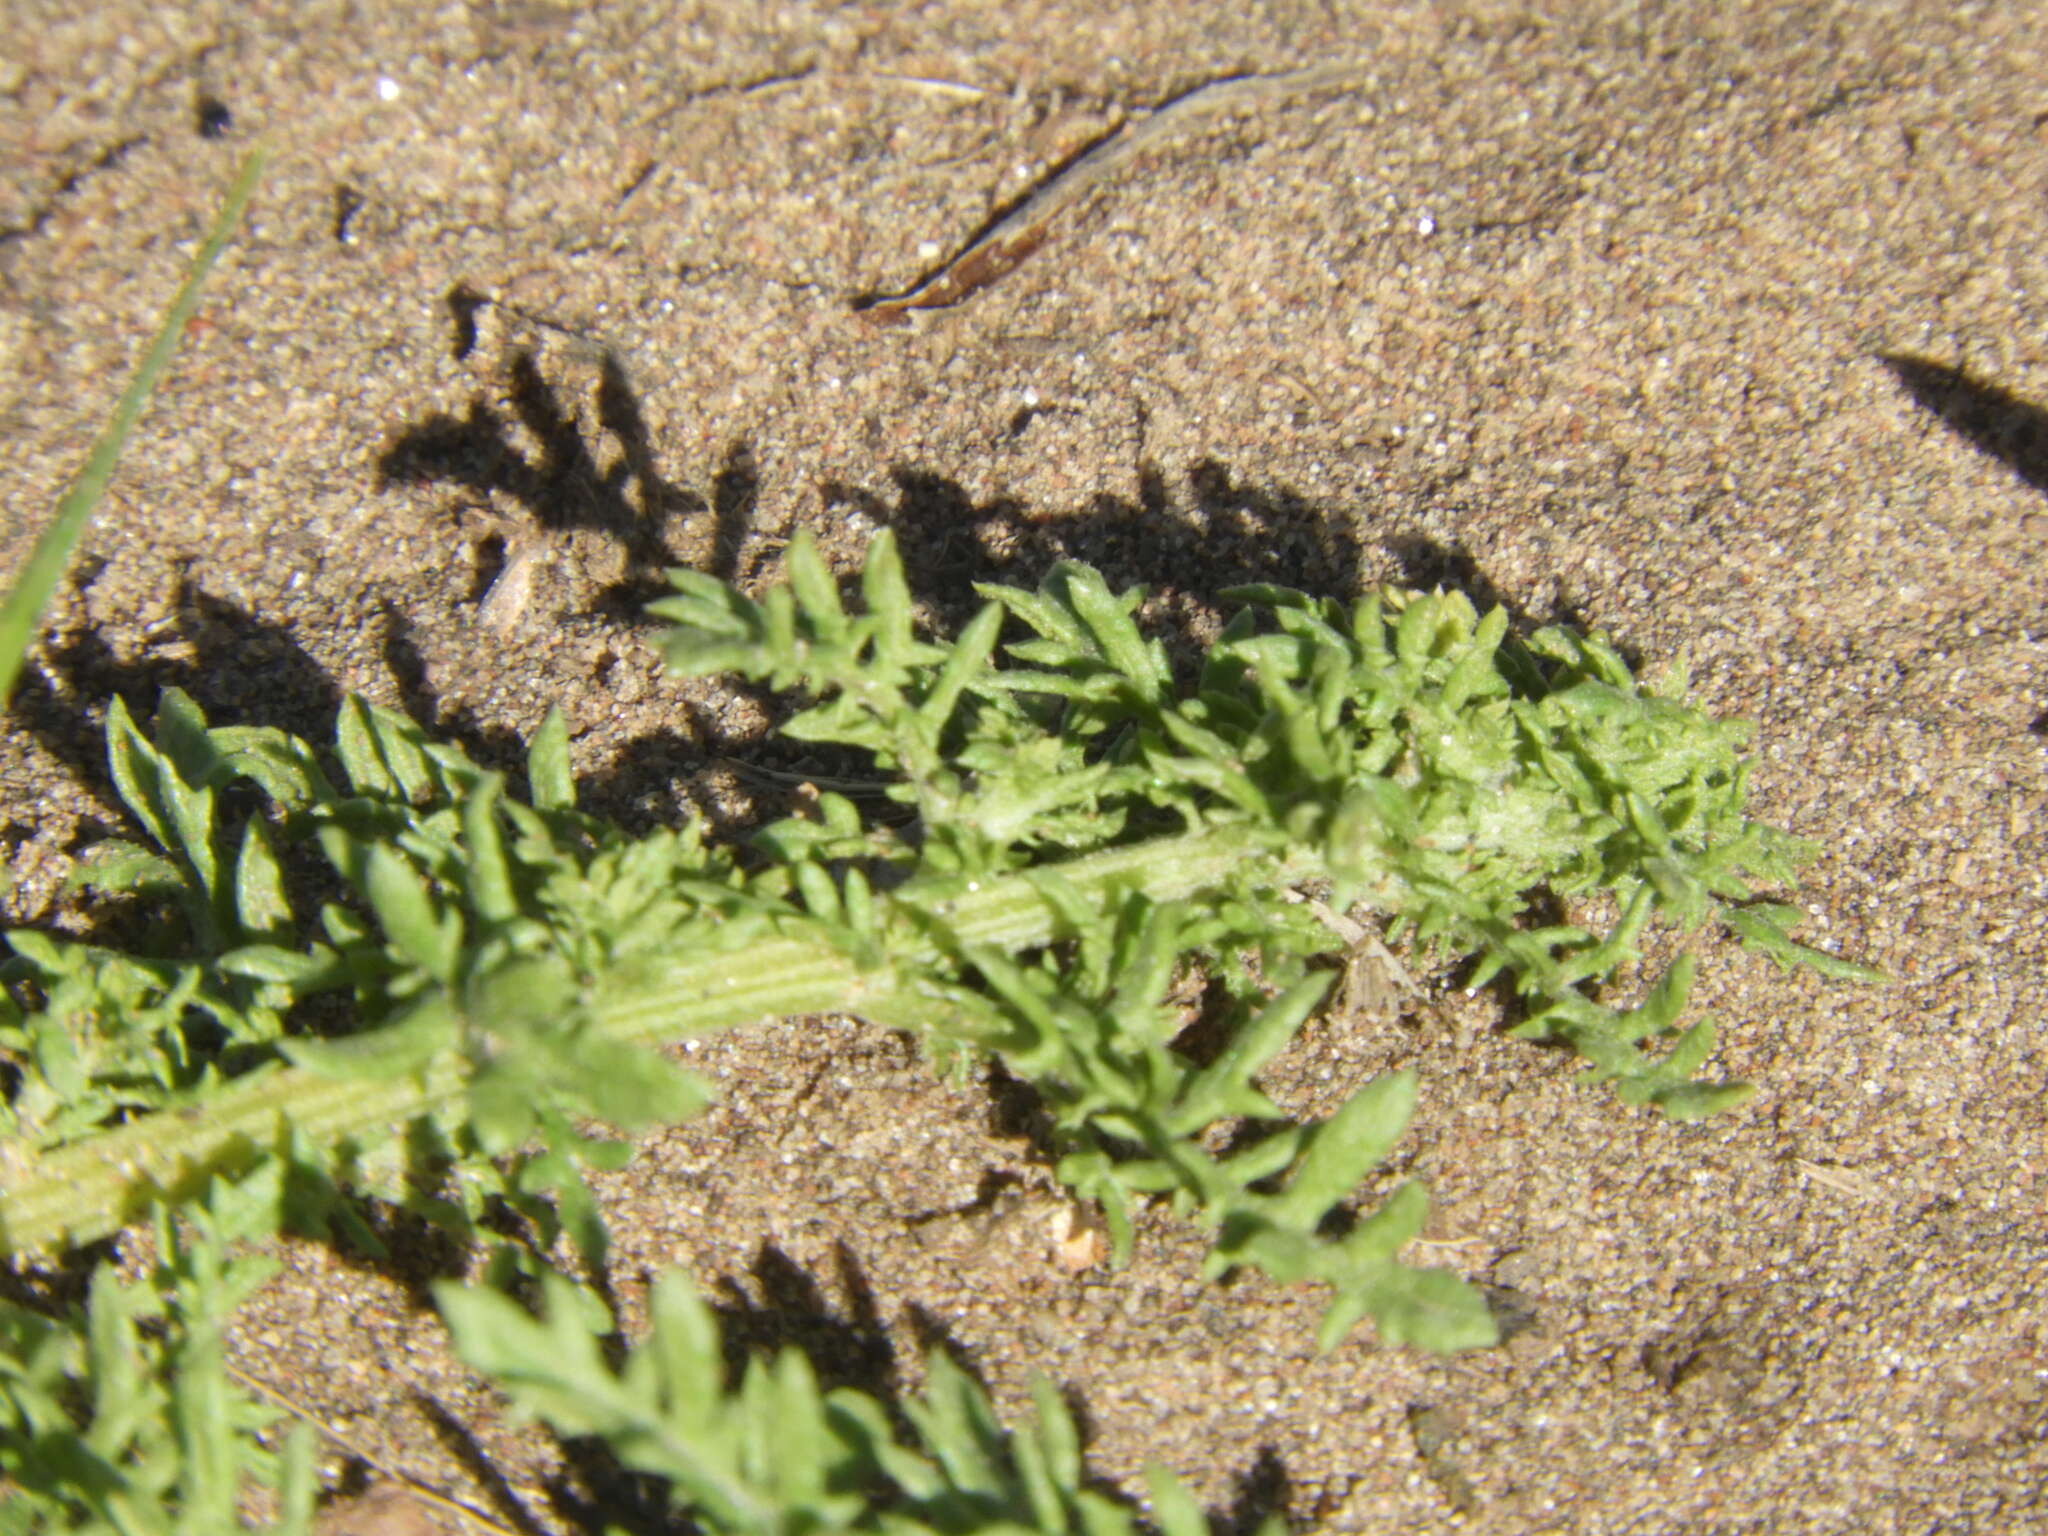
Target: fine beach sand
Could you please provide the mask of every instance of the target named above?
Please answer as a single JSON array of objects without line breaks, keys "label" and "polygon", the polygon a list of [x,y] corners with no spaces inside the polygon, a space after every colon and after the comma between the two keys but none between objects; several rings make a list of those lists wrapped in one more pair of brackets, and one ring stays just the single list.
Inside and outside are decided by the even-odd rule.
[{"label": "fine beach sand", "polygon": [[[0,232],[0,569],[12,571],[90,443],[248,144],[264,135],[275,162],[76,560],[0,741],[11,922],[81,921],[62,875],[121,815],[97,743],[107,700],[184,686],[214,718],[325,735],[344,690],[404,709],[499,765],[559,702],[589,805],[643,827],[687,813],[775,814],[786,792],[731,765],[806,766],[758,748],[758,696],[664,678],[638,608],[670,564],[759,585],[803,527],[842,570],[889,524],[936,623],[959,623],[978,578],[1031,582],[1063,555],[1148,587],[1161,634],[1209,633],[1224,587],[1264,579],[1347,597],[1380,582],[1458,585],[1527,619],[1597,625],[1651,667],[1684,656],[1706,708],[1754,717],[1757,812],[1817,841],[1806,937],[1888,971],[1883,989],[1788,976],[1708,935],[1695,1002],[1722,1023],[1719,1069],[1760,1087],[1740,1111],[1680,1126],[1575,1084],[1571,1061],[1495,1035],[1496,1003],[1452,994],[1402,1020],[1356,1011],[1319,1020],[1276,1072],[1275,1095],[1314,1115],[1376,1071],[1415,1066],[1422,1106],[1388,1176],[1421,1176],[1436,1200],[1423,1258],[1492,1286],[1512,1336],[1500,1349],[1441,1360],[1357,1334],[1316,1356],[1317,1297],[1251,1277],[1204,1285],[1198,1237],[1156,1212],[1128,1270],[1069,1272],[1050,1245],[1055,1186],[985,1081],[939,1082],[906,1039],[846,1018],[765,1024],[698,1048],[723,1097],[605,1183],[621,1295],[680,1263],[750,1344],[803,1346],[830,1380],[913,1388],[927,1344],[944,1342],[1015,1412],[1042,1371],[1083,1411],[1092,1472],[1133,1494],[1148,1458],[1178,1469],[1232,1530],[1278,1509],[1298,1531],[1926,1533],[2048,1531],[2047,875],[2048,97],[2038,8],[1954,5],[871,5],[59,6],[1,0]],[[384,1461],[524,1532],[661,1528],[580,1451],[518,1427],[444,1353],[418,1281],[460,1260],[425,1249],[388,1269],[305,1245],[244,1321],[233,1358]],[[852,301],[910,289],[1094,140],[1203,82],[1341,64],[1300,88],[1248,94],[1153,139],[1053,215],[1028,260],[954,305],[880,327]]]}]

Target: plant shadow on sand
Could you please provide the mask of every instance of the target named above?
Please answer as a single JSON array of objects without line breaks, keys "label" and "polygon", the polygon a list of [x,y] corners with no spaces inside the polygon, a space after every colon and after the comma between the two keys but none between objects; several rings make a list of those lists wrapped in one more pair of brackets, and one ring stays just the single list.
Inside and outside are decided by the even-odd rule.
[{"label": "plant shadow on sand", "polygon": [[1994,384],[1974,378],[1960,368],[1913,355],[1884,353],[1877,357],[1917,404],[1974,447],[2005,464],[2033,489],[2048,492],[2048,411]]},{"label": "plant shadow on sand", "polygon": [[[915,1389],[905,1380],[883,1316],[884,1299],[874,1293],[852,1248],[842,1241],[834,1247],[835,1288],[767,1241],[760,1246],[746,1276],[723,1275],[708,1298],[720,1330],[726,1365],[725,1389],[734,1389],[749,1362],[765,1362],[786,1349],[795,1349],[811,1364],[823,1391],[849,1387],[877,1401],[900,1434],[912,1427],[904,1402]],[[702,1529],[689,1516],[671,1512],[664,1480],[627,1469],[599,1439],[551,1435],[561,1469],[544,1479],[545,1519],[594,1536],[609,1530],[691,1533]],[[546,1529],[542,1513],[516,1491],[505,1470],[454,1411],[425,1393],[415,1392],[413,1402],[445,1449],[485,1493],[493,1517],[520,1533]],[[1217,1529],[1246,1536],[1287,1506],[1292,1486],[1284,1463],[1273,1446],[1263,1446],[1251,1466],[1235,1477]],[[920,1350],[946,1353],[986,1395],[989,1383],[943,1323],[914,1303],[904,1306],[904,1319]],[[1086,1403],[1068,1394],[1064,1398],[1080,1432],[1084,1451],[1093,1437]],[[1099,1478],[1088,1477],[1085,1485],[1114,1499],[1123,1495]],[[835,1306],[832,1288],[845,1298]]]},{"label": "plant shadow on sand", "polygon": [[[1908,354],[1879,353],[1878,359],[1917,403],[1974,448],[2008,466],[2029,488],[2048,493],[2048,409],[2018,396],[2000,386],[1975,378],[1959,367]],[[2048,736],[2048,709],[2041,710],[2027,727],[2035,736]]]},{"label": "plant shadow on sand", "polygon": [[[896,533],[915,594],[949,633],[974,611],[976,582],[1034,585],[1060,559],[1099,567],[1115,588],[1143,585],[1156,597],[1146,620],[1184,674],[1225,608],[1216,595],[1235,585],[1273,584],[1341,598],[1355,597],[1381,571],[1408,587],[1461,589],[1482,608],[1505,606],[1518,632],[1537,622],[1490,581],[1467,549],[1422,534],[1391,508],[1327,509],[1289,486],[1261,483],[1212,458],[1195,465],[1176,489],[1156,467],[1143,470],[1135,500],[1100,493],[1076,508],[1036,509],[1008,496],[978,501],[957,481],[928,466],[896,465],[886,490],[829,480],[816,487],[828,520],[851,508]],[[752,521],[759,488],[754,449],[743,439],[727,444],[704,497],[664,479],[646,434],[643,409],[623,370],[606,356],[586,412],[548,384],[530,352],[515,350],[507,366],[512,415],[537,453],[522,451],[512,421],[478,396],[464,418],[435,412],[395,429],[375,462],[379,486],[448,487],[465,496],[511,500],[532,523],[520,536],[558,538],[589,529],[618,542],[627,576],[600,595],[597,622],[618,626],[621,643],[652,627],[643,604],[662,590],[663,526],[677,511],[713,513],[712,573],[730,579],[754,565],[762,552]],[[172,646],[120,657],[96,631],[82,630],[47,648],[27,673],[14,704],[18,719],[111,810],[115,804],[101,729],[106,701],[118,695],[146,722],[164,687],[185,688],[216,724],[275,725],[324,744],[341,687],[286,629],[179,576]],[[722,732],[713,711],[686,708],[688,718],[613,744],[609,765],[579,782],[580,800],[632,828],[671,811],[686,782],[716,758],[746,760],[760,751],[760,735]],[[383,657],[405,712],[485,765],[521,777],[526,745],[510,727],[443,700],[432,684],[413,616],[391,599],[380,604]],[[868,765],[798,748],[798,759],[764,766],[860,778]],[[787,702],[730,681],[772,721],[787,712]],[[450,598],[456,608],[474,608],[483,595],[473,587]],[[86,839],[109,829],[94,822],[80,829]],[[73,583],[82,590],[94,579],[89,567]]]}]

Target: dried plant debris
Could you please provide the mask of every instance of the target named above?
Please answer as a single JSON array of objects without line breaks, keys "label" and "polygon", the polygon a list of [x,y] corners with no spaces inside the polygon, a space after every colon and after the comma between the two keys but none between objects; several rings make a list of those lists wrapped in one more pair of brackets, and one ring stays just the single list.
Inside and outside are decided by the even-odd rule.
[{"label": "dried plant debris", "polygon": [[1134,158],[1193,131],[1226,112],[1348,83],[1366,73],[1362,64],[1341,61],[1277,74],[1242,76],[1205,83],[1176,96],[1142,118],[1126,120],[1051,173],[1030,194],[906,292],[856,303],[856,313],[870,324],[885,326],[906,324],[915,311],[951,307],[1016,269],[1049,238],[1051,222],[1060,212],[1122,171]]},{"label": "dried plant debris", "polygon": [[1445,1411],[1431,1406],[1413,1405],[1407,1411],[1407,1423],[1424,1471],[1452,1510],[1460,1515],[1472,1513],[1480,1504],[1477,1492],[1455,1458],[1459,1431]]}]

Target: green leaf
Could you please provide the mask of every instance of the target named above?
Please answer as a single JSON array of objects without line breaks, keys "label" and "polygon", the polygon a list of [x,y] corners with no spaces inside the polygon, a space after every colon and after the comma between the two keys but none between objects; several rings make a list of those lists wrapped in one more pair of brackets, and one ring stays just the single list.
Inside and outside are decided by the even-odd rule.
[{"label": "green leaf", "polygon": [[1043,1374],[1033,1373],[1031,1388],[1037,1419],[1035,1441],[1042,1451],[1047,1475],[1054,1489],[1075,1490],[1082,1486],[1084,1473],[1079,1429],[1056,1385]]},{"label": "green leaf", "polygon": [[875,534],[866,553],[862,577],[863,604],[874,625],[878,657],[890,662],[911,660],[913,628],[913,602],[893,530],[885,527]]},{"label": "green leaf", "polygon": [[1806,917],[1798,908],[1783,904],[1759,903],[1744,907],[1723,907],[1719,916],[1745,948],[1773,959],[1782,969],[1806,968],[1830,979],[1882,984],[1890,979],[1880,970],[1798,943],[1790,937],[1790,929]]},{"label": "green leaf", "polygon": [[565,1075],[566,1084],[577,1091],[579,1107],[594,1117],[626,1130],[642,1130],[651,1126],[676,1124],[697,1117],[714,1097],[708,1083],[648,1048],[586,1037],[569,1045],[575,1063],[573,1073]]},{"label": "green leaf", "polygon": [[295,1425],[285,1438],[284,1449],[279,1459],[280,1475],[278,1491],[279,1517],[269,1536],[303,1536],[312,1531],[319,1497],[322,1490],[318,1469],[319,1436],[313,1425],[303,1422]]},{"label": "green leaf", "polygon": [[758,604],[706,574],[689,570],[671,570],[667,575],[677,594],[648,605],[650,614],[672,621],[661,642],[668,670],[680,676],[700,676],[732,671],[750,677],[759,675],[766,624]]},{"label": "green leaf", "polygon": [[388,1024],[364,1033],[330,1039],[291,1037],[277,1041],[279,1051],[295,1065],[318,1077],[343,1080],[387,1079],[422,1071],[438,1053],[454,1048],[461,1040],[460,1018],[444,996],[436,995],[417,1002]]},{"label": "green leaf", "polygon": [[1056,568],[1049,584],[1085,626],[1096,649],[1120,674],[1137,684],[1150,696],[1169,684],[1170,674],[1159,646],[1145,642],[1129,615],[1143,599],[1143,589],[1132,589],[1120,598],[1111,595],[1099,573],[1083,564],[1065,563]]},{"label": "green leaf", "polygon": [[1238,1115],[1277,1118],[1277,1113],[1263,1094],[1253,1088],[1250,1079],[1293,1040],[1300,1027],[1324,1001],[1335,979],[1334,972],[1306,975],[1260,1010],[1251,1021],[1237,1030],[1211,1064],[1193,1077],[1183,1094],[1173,1128],[1184,1135],[1194,1133],[1221,1119]]},{"label": "green leaf", "polygon": [[68,891],[81,889],[113,896],[138,895],[185,890],[188,875],[175,864],[134,844],[115,839],[93,845],[82,862],[66,875],[62,888]]},{"label": "green leaf", "polygon": [[1155,1461],[1145,1466],[1145,1477],[1152,1504],[1152,1518],[1162,1536],[1210,1536],[1211,1526],[1201,1506],[1169,1469]]},{"label": "green leaf", "polygon": [[988,1401],[971,1377],[942,1351],[934,1350],[927,1356],[924,1400],[905,1404],[905,1410],[954,1488],[992,1495],[1000,1494],[1005,1482],[1001,1458],[1004,1432]]},{"label": "green leaf", "polygon": [[442,911],[425,883],[406,856],[385,844],[372,844],[362,851],[362,890],[388,939],[407,958],[443,983],[452,983],[461,949],[462,925],[460,912]]},{"label": "green leaf", "polygon": [[470,907],[487,928],[509,923],[520,915],[520,904],[496,815],[503,788],[502,777],[494,774],[486,776],[463,802],[462,821],[468,857],[467,890]]},{"label": "green leaf", "polygon": [[469,1081],[468,1106],[470,1122],[480,1146],[493,1157],[515,1150],[536,1131],[544,1098],[543,1082],[534,1074],[531,1058],[524,1054],[510,1058],[499,1057],[486,1060],[474,1073]]},{"label": "green leaf", "polygon": [[276,945],[257,944],[239,947],[223,954],[217,963],[222,973],[257,981],[282,984],[301,994],[340,983],[345,974],[334,951],[323,945],[316,945],[304,952]]},{"label": "green leaf", "polygon": [[516,1182],[521,1192],[552,1194],[560,1226],[569,1236],[588,1273],[604,1274],[609,1248],[608,1235],[595,1197],[582,1176],[583,1142],[560,1113],[551,1111],[541,1116],[541,1130],[547,1150],[542,1156],[529,1159],[517,1174]]},{"label": "green leaf", "polygon": [[1623,1038],[1635,1040],[1665,1033],[1676,1028],[1678,1018],[1686,1003],[1696,972],[1697,961],[1693,955],[1685,953],[1676,958],[1641,1004],[1621,1016]]},{"label": "green leaf", "polygon": [[283,872],[261,821],[251,820],[246,826],[235,870],[234,897],[236,918],[241,934],[249,939],[279,943],[289,940],[294,930],[293,912],[284,887]]},{"label": "green leaf", "polygon": [[1654,1093],[1652,1101],[1669,1119],[1680,1121],[1702,1119],[1734,1109],[1754,1097],[1753,1085],[1742,1083],[1707,1083],[1687,1082],[1661,1088]]},{"label": "green leaf", "polygon": [[951,717],[963,693],[987,668],[1001,630],[1004,614],[1002,606],[992,602],[984,605],[969,624],[951,651],[932,688],[918,708],[918,715],[933,728],[943,726]]},{"label": "green leaf", "polygon": [[1412,1115],[1417,1089],[1417,1078],[1412,1069],[1380,1076],[1351,1098],[1316,1131],[1308,1149],[1291,1175],[1286,1190],[1271,1206],[1273,1218],[1289,1226],[1306,1227],[1355,1190],[1362,1178],[1386,1156],[1402,1135]]},{"label": "green leaf", "polygon": [[335,796],[309,744],[274,728],[220,727],[211,731],[229,771],[254,781],[283,813],[299,812],[318,801],[331,801]]},{"label": "green leaf", "polygon": [[196,788],[213,786],[225,773],[226,766],[211,737],[207,721],[196,702],[183,689],[172,687],[163,690],[151,727],[156,746],[184,784]]},{"label": "green leaf", "polygon": [[818,554],[815,543],[808,530],[799,530],[785,553],[787,574],[799,608],[817,638],[830,643],[840,642],[845,636],[848,626],[836,583]]},{"label": "green leaf", "polygon": [[418,804],[432,797],[435,785],[422,732],[410,721],[352,695],[344,699],[337,718],[336,746],[352,786],[358,794]]},{"label": "green leaf", "polygon": [[124,803],[158,845],[170,853],[178,850],[177,835],[165,809],[163,781],[172,770],[134,723],[123,700],[117,695],[108,705],[107,730],[110,772]]},{"label": "green leaf", "polygon": [[559,707],[551,706],[529,746],[527,768],[531,804],[535,809],[545,811],[571,811],[575,805],[575,788],[570,758],[569,739],[566,719]]},{"label": "green leaf", "polygon": [[1463,709],[1471,699],[1505,691],[1497,669],[1496,655],[1507,630],[1508,615],[1505,609],[1496,607],[1485,616],[1467,644],[1469,648],[1457,661],[1446,678],[1441,690],[1440,707],[1449,713]]},{"label": "green leaf", "polygon": [[336,749],[351,786],[357,794],[371,794],[391,798],[400,794],[400,786],[388,771],[376,749],[369,723],[367,705],[353,694],[344,698],[337,715],[336,732]]},{"label": "green leaf", "polygon": [[[1411,1344],[1441,1354],[1491,1347],[1499,1343],[1499,1329],[1483,1294],[1464,1280],[1443,1271],[1392,1265],[1363,1294],[1363,1310],[1370,1315],[1382,1340],[1391,1345]],[[1349,1329],[1341,1311],[1334,1305],[1319,1330],[1318,1346],[1326,1351],[1334,1347]]]}]

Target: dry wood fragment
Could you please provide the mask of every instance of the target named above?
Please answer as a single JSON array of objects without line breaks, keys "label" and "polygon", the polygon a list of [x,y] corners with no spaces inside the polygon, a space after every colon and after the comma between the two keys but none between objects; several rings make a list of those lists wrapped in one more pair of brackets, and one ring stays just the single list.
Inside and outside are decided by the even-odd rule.
[{"label": "dry wood fragment", "polygon": [[1046,241],[1053,216],[1121,170],[1134,157],[1189,132],[1220,114],[1254,103],[1281,100],[1318,88],[1346,83],[1363,75],[1365,65],[1343,61],[1275,74],[1232,77],[1199,85],[1165,103],[1140,120],[1128,120],[1049,175],[1024,200],[994,222],[932,272],[904,293],[859,302],[855,312],[870,325],[891,326],[907,323],[912,311],[952,306],[1015,269]]},{"label": "dry wood fragment", "polygon": [[339,1429],[315,1415],[286,1392],[231,1364],[226,1373],[240,1386],[311,1427],[342,1452],[378,1472],[380,1480],[366,1492],[330,1503],[316,1518],[316,1536],[445,1536],[451,1529],[488,1536],[515,1536],[507,1527],[463,1503],[434,1490],[392,1465]]}]

